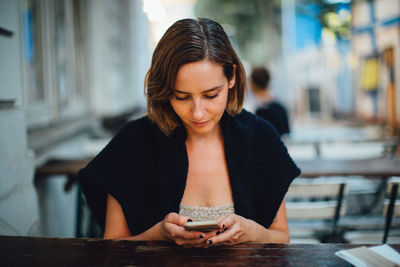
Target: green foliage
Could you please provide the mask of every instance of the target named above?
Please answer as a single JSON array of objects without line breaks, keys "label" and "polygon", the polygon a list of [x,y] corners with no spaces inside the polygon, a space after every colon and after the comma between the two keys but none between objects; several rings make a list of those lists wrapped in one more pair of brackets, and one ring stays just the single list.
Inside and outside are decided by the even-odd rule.
[{"label": "green foliage", "polygon": [[[198,17],[205,17],[213,19],[224,25],[230,25],[224,29],[233,29],[233,31],[228,30],[228,34],[235,39],[239,47],[240,52],[248,61],[252,62],[254,51],[252,50],[257,42],[259,43],[266,39],[265,34],[267,34],[266,29],[270,28],[274,32],[279,36],[281,31],[280,6],[280,0],[197,0],[195,7],[195,15]],[[258,61],[267,60],[267,51],[260,51],[257,57]]]}]

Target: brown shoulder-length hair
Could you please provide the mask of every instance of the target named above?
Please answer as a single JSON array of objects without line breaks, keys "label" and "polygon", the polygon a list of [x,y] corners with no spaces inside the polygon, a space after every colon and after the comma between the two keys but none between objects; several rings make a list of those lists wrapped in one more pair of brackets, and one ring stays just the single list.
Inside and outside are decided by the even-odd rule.
[{"label": "brown shoulder-length hair", "polygon": [[146,75],[145,82],[145,92],[147,99],[147,114],[150,119],[156,123],[165,134],[170,135],[175,128],[179,125],[180,120],[174,111],[170,103],[171,96],[173,98],[175,87],[175,81],[179,68],[185,64],[206,59],[216,62],[222,66],[226,77],[230,81],[234,75],[234,65],[236,65],[235,80],[235,86],[229,90],[226,110],[228,114],[232,115],[240,113],[244,99],[246,84],[246,76],[244,68],[229,40],[227,35],[220,24],[212,20],[204,18],[198,19],[183,19],[176,22],[168,29],[159,42],[156,47],[153,54],[151,66]]}]

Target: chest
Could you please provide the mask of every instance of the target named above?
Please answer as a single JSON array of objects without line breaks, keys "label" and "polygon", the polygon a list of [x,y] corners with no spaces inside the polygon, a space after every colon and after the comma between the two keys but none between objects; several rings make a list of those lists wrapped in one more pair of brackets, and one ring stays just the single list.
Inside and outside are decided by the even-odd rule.
[{"label": "chest", "polygon": [[232,196],[232,192],[229,178],[229,174],[223,144],[210,146],[207,147],[203,146],[188,149],[188,171],[184,195],[182,199],[182,203],[199,206],[215,206],[233,203]]}]

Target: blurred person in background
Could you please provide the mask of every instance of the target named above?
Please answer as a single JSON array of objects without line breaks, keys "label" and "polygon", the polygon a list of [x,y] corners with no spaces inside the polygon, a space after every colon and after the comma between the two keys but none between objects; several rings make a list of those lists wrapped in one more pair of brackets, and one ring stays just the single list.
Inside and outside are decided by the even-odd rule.
[{"label": "blurred person in background", "polygon": [[[289,241],[289,236],[284,197],[291,182],[300,172],[288,154],[285,147],[271,124],[242,109],[246,85],[246,75],[242,64],[221,25],[209,19],[183,19],[173,24],[162,37],[154,51],[151,66],[146,76],[147,115],[124,126],[109,143],[79,174],[80,184],[93,213],[104,230],[104,238],[139,240],[167,240],[185,247],[207,247],[214,244],[225,244],[230,245],[247,242],[282,243]],[[190,221],[218,220],[219,229],[207,232],[185,230],[183,224]]]},{"label": "blurred person in background", "polygon": [[263,67],[257,67],[252,70],[250,78],[250,86],[252,91],[256,98],[257,106],[255,113],[258,116],[264,119],[269,121],[276,129],[281,136],[290,132],[289,120],[287,112],[284,106],[274,99],[269,89],[270,75],[269,71]]}]

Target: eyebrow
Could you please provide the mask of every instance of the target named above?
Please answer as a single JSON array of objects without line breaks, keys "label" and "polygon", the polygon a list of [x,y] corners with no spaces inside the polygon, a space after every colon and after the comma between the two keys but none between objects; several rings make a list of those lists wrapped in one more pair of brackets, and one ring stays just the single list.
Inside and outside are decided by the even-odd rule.
[{"label": "eyebrow", "polygon": [[[210,89],[208,89],[201,92],[203,93],[207,93],[213,91],[222,87],[224,86],[222,85],[218,85],[220,86],[216,86]],[[175,89],[175,92],[178,93],[187,94],[191,94],[188,92],[182,91]]]}]

